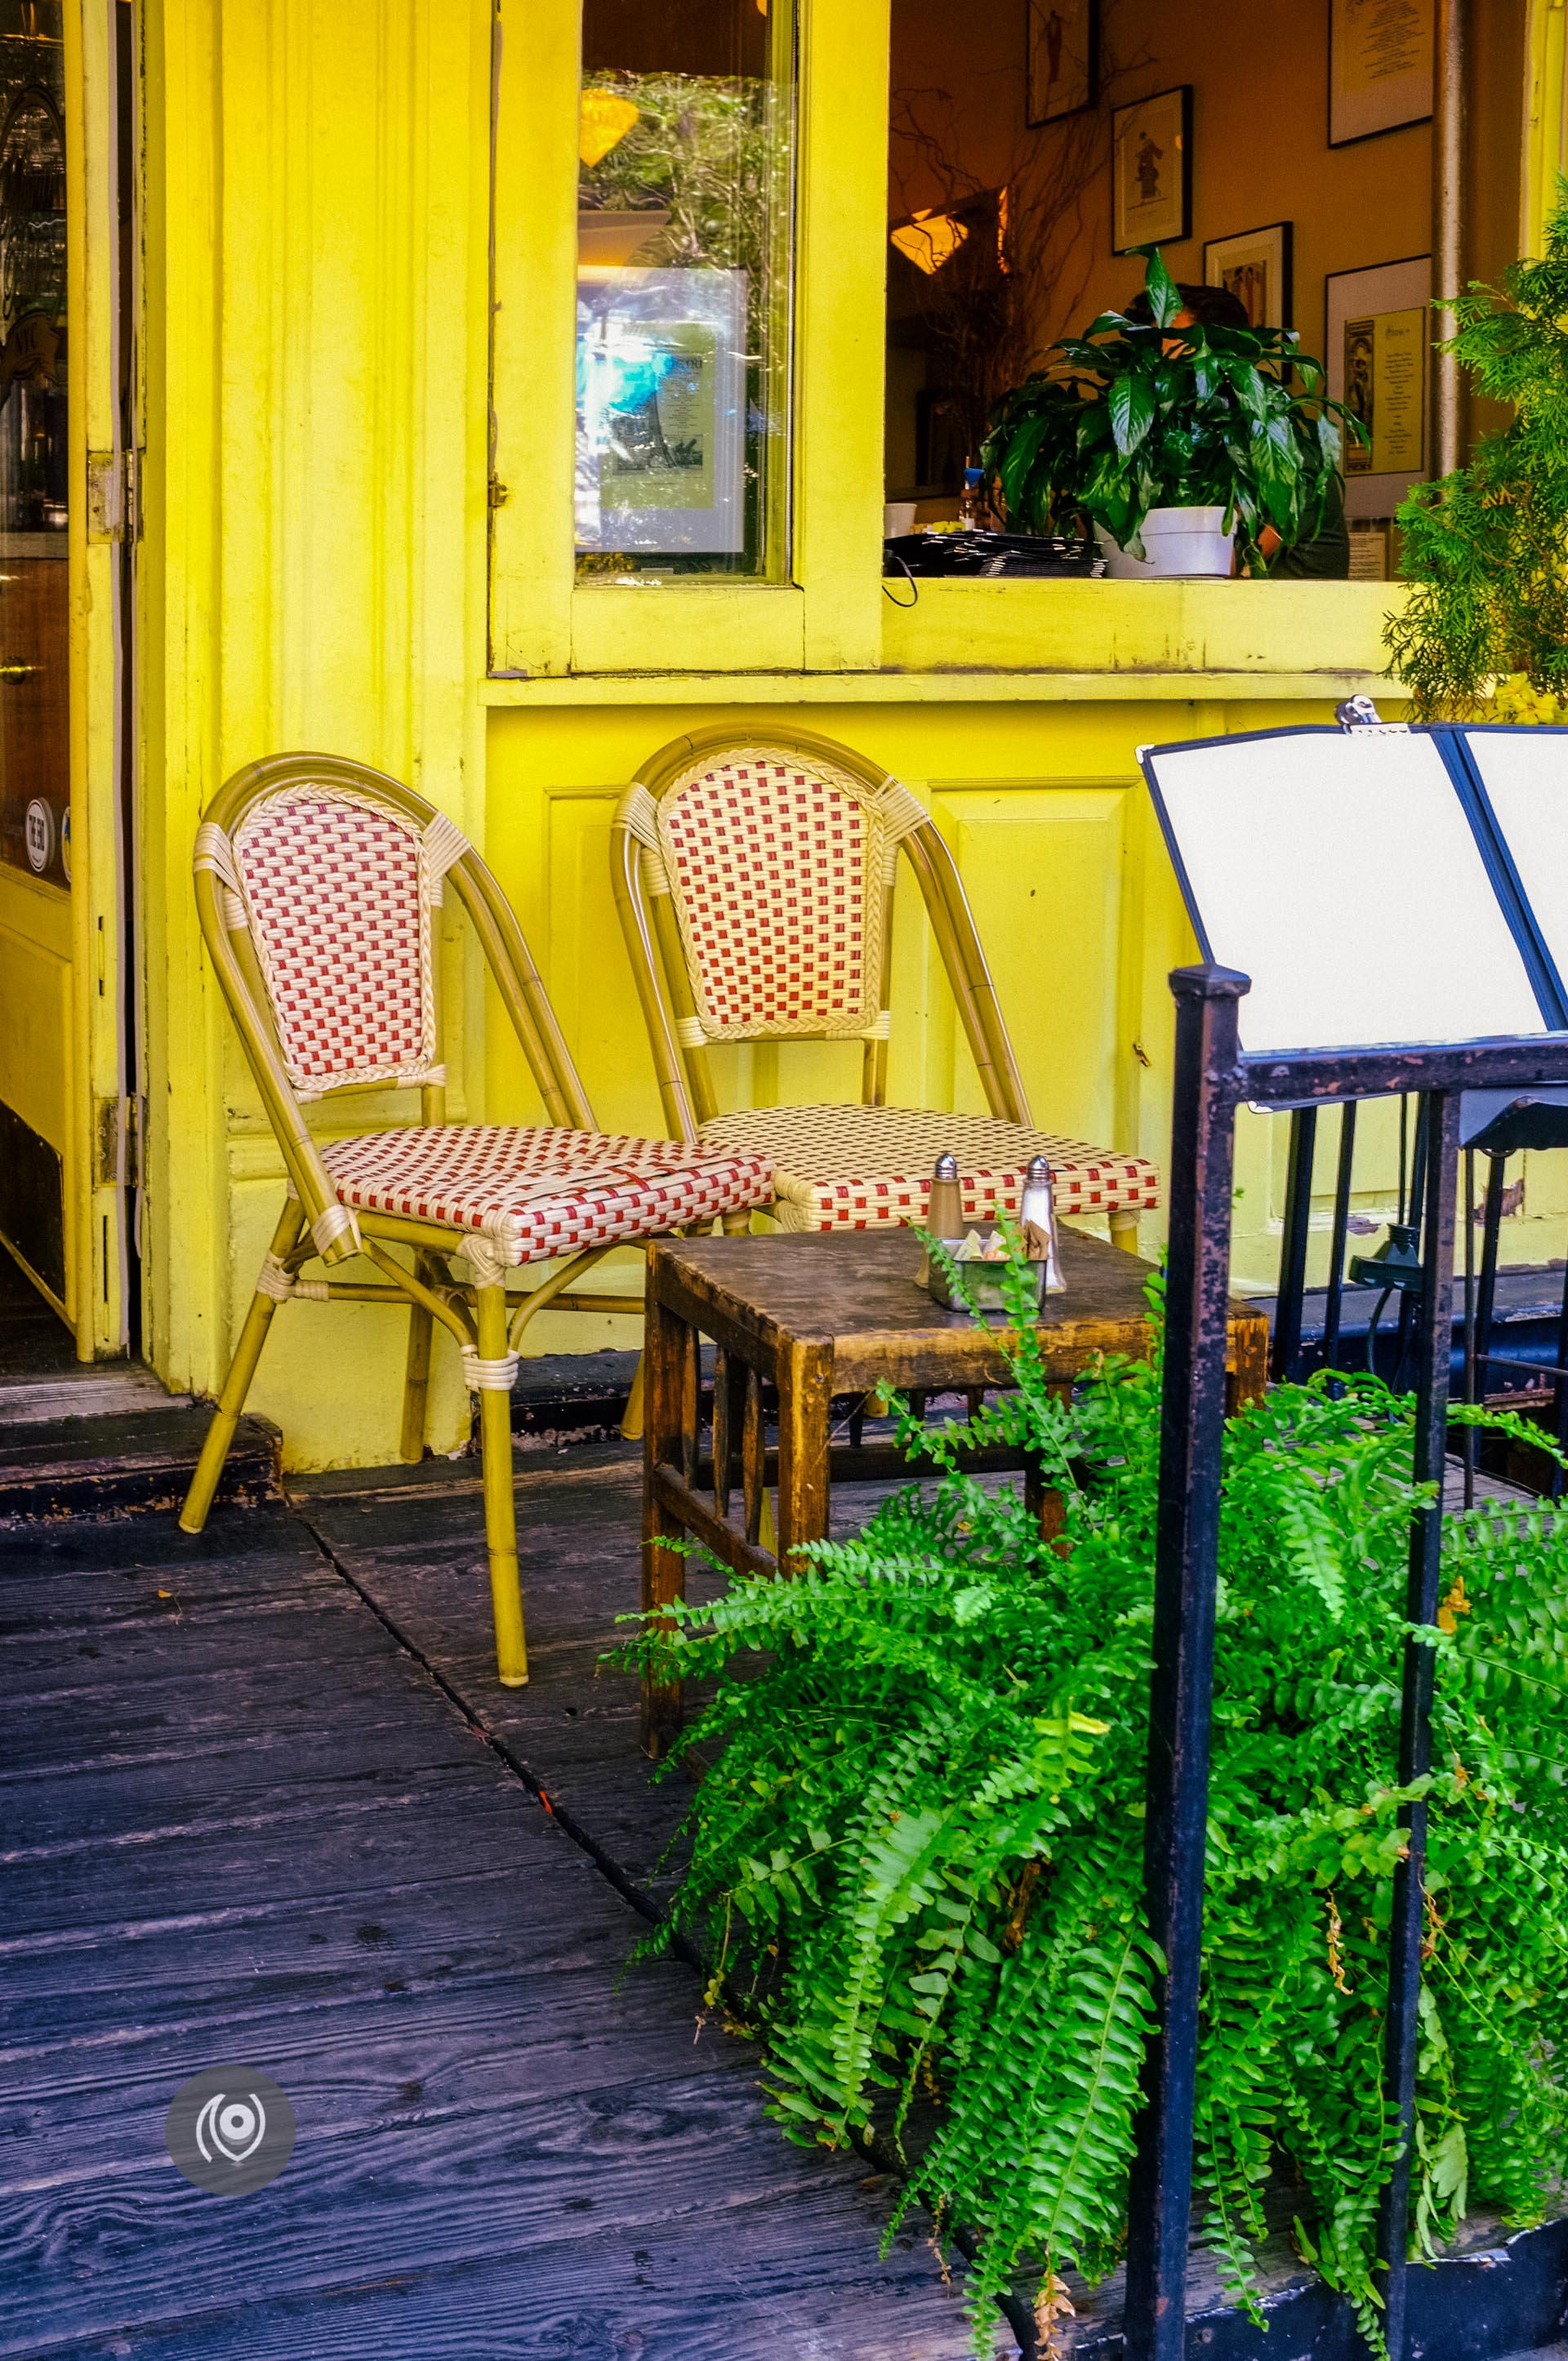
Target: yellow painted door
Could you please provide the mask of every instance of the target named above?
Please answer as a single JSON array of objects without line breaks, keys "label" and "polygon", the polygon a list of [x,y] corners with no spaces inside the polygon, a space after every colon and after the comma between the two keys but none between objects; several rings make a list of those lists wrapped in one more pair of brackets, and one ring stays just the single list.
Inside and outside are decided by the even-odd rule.
[{"label": "yellow painted door", "polygon": [[0,0],[0,1241],[71,1329],[80,1358],[123,1351],[134,1329],[126,1201],[129,1047],[124,935],[134,867],[121,823],[135,705],[125,623],[134,576],[127,448],[135,442],[132,310],[137,138],[137,22],[132,0]]}]

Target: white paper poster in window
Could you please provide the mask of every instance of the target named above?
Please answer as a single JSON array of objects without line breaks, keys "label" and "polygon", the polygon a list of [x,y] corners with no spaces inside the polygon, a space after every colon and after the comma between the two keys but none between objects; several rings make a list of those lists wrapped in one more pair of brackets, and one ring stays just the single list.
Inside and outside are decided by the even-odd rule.
[{"label": "white paper poster in window", "polygon": [[739,553],[745,545],[744,490],[746,273],[741,269],[621,268],[583,269],[577,286],[576,544],[584,551]]}]

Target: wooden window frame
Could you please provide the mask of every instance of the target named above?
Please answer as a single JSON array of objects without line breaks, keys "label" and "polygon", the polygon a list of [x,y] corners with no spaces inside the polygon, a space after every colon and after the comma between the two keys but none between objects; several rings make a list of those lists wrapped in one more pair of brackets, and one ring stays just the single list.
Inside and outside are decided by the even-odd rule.
[{"label": "wooden window frame", "polygon": [[799,0],[790,569],[784,585],[702,577],[633,585],[578,583],[573,542],[574,400],[580,6],[497,0],[493,112],[489,675],[493,677],[682,670],[756,672],[874,668],[881,661],[884,276],[890,0]]}]

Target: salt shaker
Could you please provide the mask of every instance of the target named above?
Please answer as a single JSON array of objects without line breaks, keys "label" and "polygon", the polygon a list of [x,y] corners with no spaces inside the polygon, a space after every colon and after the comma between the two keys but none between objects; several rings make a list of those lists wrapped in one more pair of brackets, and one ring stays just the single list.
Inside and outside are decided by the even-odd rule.
[{"label": "salt shaker", "polygon": [[1041,1296],[1066,1290],[1058,1264],[1051,1174],[1047,1159],[1042,1155],[1036,1155],[1027,1167],[1020,1210],[1020,1223],[1025,1256],[1042,1264]]}]

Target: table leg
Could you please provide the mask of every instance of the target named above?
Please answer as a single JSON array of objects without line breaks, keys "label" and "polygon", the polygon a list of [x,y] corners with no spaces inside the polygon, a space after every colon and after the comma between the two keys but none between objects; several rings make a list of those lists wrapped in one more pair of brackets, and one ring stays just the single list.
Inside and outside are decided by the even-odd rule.
[{"label": "table leg", "polygon": [[1233,1322],[1229,1330],[1232,1366],[1227,1374],[1227,1415],[1232,1415],[1243,1406],[1264,1400],[1267,1389],[1269,1352],[1266,1323],[1262,1318]]},{"label": "table leg", "polygon": [[[685,1557],[663,1543],[685,1537],[681,1521],[657,1498],[652,1479],[656,1468],[675,1461],[684,1443],[682,1411],[690,1350],[686,1324],[657,1301],[651,1286],[645,1312],[643,1433],[644,1465],[641,1602],[644,1612],[655,1611],[685,1596]],[[642,1685],[642,1747],[651,1759],[662,1759],[682,1726],[684,1712],[683,1684],[645,1675]]]},{"label": "table leg", "polygon": [[[1039,1460],[1032,1459],[1025,1474],[1025,1503],[1026,1510],[1036,1520],[1042,1539],[1053,1543],[1064,1532],[1066,1524],[1065,1503],[1060,1489],[1046,1484]],[[1070,1381],[1050,1383],[1047,1389],[1053,1399],[1065,1406],[1070,1403],[1072,1389]]]},{"label": "table leg", "polygon": [[799,1571],[791,1554],[802,1543],[826,1537],[829,1526],[829,1430],[832,1390],[832,1346],[826,1342],[790,1340],[779,1356],[776,1372],[779,1399],[778,1429],[778,1561],[781,1574]]}]

